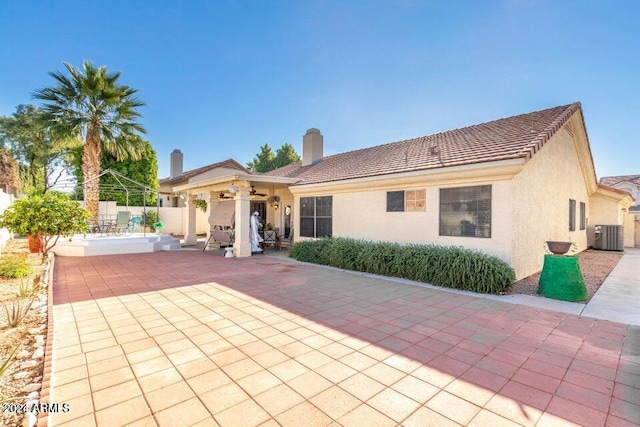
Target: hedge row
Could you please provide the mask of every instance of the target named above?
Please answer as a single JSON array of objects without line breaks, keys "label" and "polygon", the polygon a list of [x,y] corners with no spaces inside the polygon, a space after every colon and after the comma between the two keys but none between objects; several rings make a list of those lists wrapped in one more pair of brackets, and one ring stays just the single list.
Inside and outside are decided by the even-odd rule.
[{"label": "hedge row", "polygon": [[370,242],[346,238],[324,238],[298,242],[290,248],[290,256],[300,261],[327,265],[343,269],[366,272],[374,274],[408,279],[445,287],[483,293],[499,294],[505,292],[515,280],[514,270],[506,263],[498,258],[477,251],[454,246],[418,245],[412,244],[406,245],[384,242]]}]

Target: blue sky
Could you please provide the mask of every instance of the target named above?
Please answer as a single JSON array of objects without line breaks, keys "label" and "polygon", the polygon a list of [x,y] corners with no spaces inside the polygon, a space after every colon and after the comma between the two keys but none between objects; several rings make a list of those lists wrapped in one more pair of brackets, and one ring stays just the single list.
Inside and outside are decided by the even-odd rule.
[{"label": "blue sky", "polygon": [[79,67],[84,59],[122,73],[121,82],[139,89],[139,98],[148,104],[141,110],[148,138],[157,152],[161,178],[169,174],[169,153],[176,147],[183,151],[187,170],[232,157],[246,165],[266,142],[274,149],[288,142],[300,153],[302,136],[309,127],[319,128],[324,136],[326,155],[424,135],[578,101],[582,103],[598,176],[640,174],[640,137],[637,128],[640,100],[640,38],[637,19],[640,14],[640,1],[565,1],[561,0],[459,1],[130,1],[0,0],[0,115],[10,115],[18,104],[32,102],[32,91],[53,83],[47,72],[63,69],[62,60]]}]

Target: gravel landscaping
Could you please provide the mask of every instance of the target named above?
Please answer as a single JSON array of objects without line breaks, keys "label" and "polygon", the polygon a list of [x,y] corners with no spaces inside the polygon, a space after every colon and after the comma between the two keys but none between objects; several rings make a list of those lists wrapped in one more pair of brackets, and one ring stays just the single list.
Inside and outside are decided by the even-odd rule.
[{"label": "gravel landscaping", "polygon": [[[586,284],[589,301],[595,293],[606,278],[615,267],[623,255],[623,252],[593,250],[589,249],[578,254],[580,268]],[[540,272],[518,281],[513,285],[508,293],[513,294],[537,295],[538,283],[540,276]]]}]

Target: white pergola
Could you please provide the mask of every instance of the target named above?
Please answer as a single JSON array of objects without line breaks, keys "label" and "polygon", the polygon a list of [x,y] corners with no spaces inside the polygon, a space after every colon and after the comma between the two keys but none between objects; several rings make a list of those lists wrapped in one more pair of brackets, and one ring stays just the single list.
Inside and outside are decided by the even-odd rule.
[{"label": "white pergola", "polygon": [[[278,177],[237,173],[180,185],[173,187],[173,192],[185,195],[186,204],[188,212],[184,225],[185,244],[194,246],[197,242],[196,229],[196,206],[195,201],[199,193],[208,195],[207,200],[208,211],[211,219],[214,206],[218,201],[218,197],[221,192],[230,192],[233,196],[233,200],[235,204],[235,236],[233,248],[234,256],[239,257],[251,256],[251,248],[249,239],[250,227],[251,186],[259,187],[286,188],[298,180],[294,178]],[[232,186],[234,191],[228,191]]]}]

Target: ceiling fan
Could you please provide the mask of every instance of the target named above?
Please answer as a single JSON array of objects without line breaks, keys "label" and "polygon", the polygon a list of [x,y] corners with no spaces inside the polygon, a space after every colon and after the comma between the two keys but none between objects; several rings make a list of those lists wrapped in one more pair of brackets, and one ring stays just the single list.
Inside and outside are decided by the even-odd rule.
[{"label": "ceiling fan", "polygon": [[219,200],[230,199],[234,198],[233,197],[231,194],[227,194],[223,191],[224,192],[220,192],[219,196]]},{"label": "ceiling fan", "polygon": [[253,184],[251,187],[250,195],[253,196],[259,196],[263,197],[267,195],[263,193],[257,193]]}]

